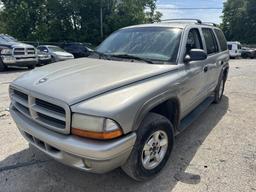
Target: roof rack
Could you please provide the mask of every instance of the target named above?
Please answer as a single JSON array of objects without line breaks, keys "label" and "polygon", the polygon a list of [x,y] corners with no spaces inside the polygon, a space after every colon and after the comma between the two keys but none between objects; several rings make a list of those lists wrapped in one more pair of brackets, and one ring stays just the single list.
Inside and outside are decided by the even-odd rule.
[{"label": "roof rack", "polygon": [[171,21],[169,22],[176,21],[196,21],[196,23],[201,24],[202,24],[202,21],[200,19],[196,19],[184,18],[181,18],[177,19],[169,19],[161,20],[161,22],[167,22]]},{"label": "roof rack", "polygon": [[217,27],[219,26],[215,23],[209,22],[204,22],[201,24],[211,25]]}]

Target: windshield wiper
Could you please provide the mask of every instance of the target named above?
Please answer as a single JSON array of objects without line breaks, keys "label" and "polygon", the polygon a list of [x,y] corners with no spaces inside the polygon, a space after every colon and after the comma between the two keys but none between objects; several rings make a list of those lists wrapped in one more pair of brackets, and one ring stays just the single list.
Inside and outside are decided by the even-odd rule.
[{"label": "windshield wiper", "polygon": [[107,54],[100,52],[99,52],[95,50],[91,53],[94,53],[98,55],[100,59],[103,58],[110,59],[111,56]]},{"label": "windshield wiper", "polygon": [[114,57],[128,59],[133,59],[146,62],[147,63],[153,64],[154,63],[150,60],[145,58],[143,58],[136,56],[128,54],[113,54],[109,56]]}]

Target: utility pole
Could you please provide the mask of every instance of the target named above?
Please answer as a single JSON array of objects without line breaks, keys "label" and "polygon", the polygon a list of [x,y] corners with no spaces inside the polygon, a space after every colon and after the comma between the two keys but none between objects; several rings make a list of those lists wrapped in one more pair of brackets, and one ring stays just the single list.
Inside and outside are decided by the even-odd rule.
[{"label": "utility pole", "polygon": [[100,27],[101,39],[103,39],[103,11],[102,4],[102,0],[101,0],[100,7]]}]

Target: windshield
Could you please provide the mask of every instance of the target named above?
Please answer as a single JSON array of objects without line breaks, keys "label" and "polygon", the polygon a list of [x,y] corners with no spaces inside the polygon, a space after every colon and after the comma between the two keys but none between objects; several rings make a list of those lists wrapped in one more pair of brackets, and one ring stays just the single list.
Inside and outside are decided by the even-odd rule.
[{"label": "windshield", "polygon": [[47,48],[49,49],[53,52],[65,52],[63,49],[57,46],[51,46]]},{"label": "windshield", "polygon": [[131,55],[151,60],[175,62],[177,57],[178,50],[180,41],[181,33],[182,30],[177,28],[155,27],[145,27],[143,28],[137,28],[123,29],[116,32],[111,35],[99,46],[97,50],[98,52],[110,55]]}]

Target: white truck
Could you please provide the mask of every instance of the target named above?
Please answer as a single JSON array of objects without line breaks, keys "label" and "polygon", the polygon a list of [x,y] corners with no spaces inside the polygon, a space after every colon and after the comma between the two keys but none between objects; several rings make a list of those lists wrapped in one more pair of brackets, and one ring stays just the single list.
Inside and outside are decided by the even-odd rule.
[{"label": "white truck", "polygon": [[237,41],[233,41],[231,42],[227,42],[229,51],[230,58],[236,58],[241,57],[241,43]]}]

